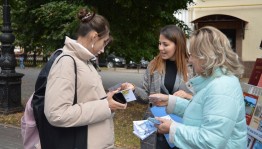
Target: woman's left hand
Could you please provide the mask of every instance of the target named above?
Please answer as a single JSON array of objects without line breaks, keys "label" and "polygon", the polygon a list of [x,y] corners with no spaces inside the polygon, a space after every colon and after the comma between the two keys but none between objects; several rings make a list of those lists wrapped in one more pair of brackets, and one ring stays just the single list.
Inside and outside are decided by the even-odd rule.
[{"label": "woman's left hand", "polygon": [[113,99],[113,95],[119,91],[119,89],[117,89],[117,90],[109,92],[107,94],[108,105],[112,112],[116,111],[118,109],[126,109],[127,105],[127,103],[125,104],[120,103],[116,101]]},{"label": "woman's left hand", "polygon": [[160,121],[162,123],[159,125],[155,124],[156,129],[157,127],[157,132],[163,134],[168,134],[170,130],[170,127],[172,123],[172,120],[170,120],[163,118],[156,117],[156,119]]},{"label": "woman's left hand", "polygon": [[154,105],[159,106],[167,106],[168,102],[168,95],[163,94],[159,93],[155,94],[151,94],[149,97],[149,101],[153,103]]}]

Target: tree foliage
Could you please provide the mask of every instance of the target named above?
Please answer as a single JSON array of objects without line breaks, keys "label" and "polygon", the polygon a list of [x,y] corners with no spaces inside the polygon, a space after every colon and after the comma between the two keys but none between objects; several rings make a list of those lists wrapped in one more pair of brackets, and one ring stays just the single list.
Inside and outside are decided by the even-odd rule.
[{"label": "tree foliage", "polygon": [[70,5],[66,2],[61,1],[63,2],[51,2],[44,5],[34,10],[31,12],[37,16],[35,23],[42,27],[41,35],[39,38],[39,42],[42,43],[48,43],[43,46],[47,49],[56,49],[60,47],[64,44],[63,43],[65,36],[74,36],[75,31],[78,23],[76,17],[76,15],[81,6],[75,5]]},{"label": "tree foliage", "polygon": [[94,7],[100,14],[106,17],[109,21],[111,26],[112,34],[114,38],[114,41],[109,50],[109,52],[114,52],[118,55],[125,56],[129,61],[130,59],[138,61],[143,57],[149,60],[153,58],[158,52],[158,46],[159,30],[166,25],[171,24],[176,24],[180,27],[185,31],[190,29],[182,22],[176,19],[173,15],[174,12],[180,9],[186,9],[188,2],[192,2],[192,0],[181,0],[177,1],[171,0],[98,0],[89,0],[88,3],[89,5]]},{"label": "tree foliage", "polygon": [[44,49],[43,53],[48,53],[57,49],[63,46],[64,38],[65,36],[69,36],[74,37],[74,31],[77,25],[76,14],[80,7],[84,7],[83,3],[79,1],[65,1],[59,0],[55,1],[49,0],[40,0],[36,1],[30,0],[15,0],[18,2],[12,6],[13,8],[12,10],[14,26],[14,32],[16,36],[16,44],[22,46],[28,51],[39,49]]},{"label": "tree foliage", "polygon": [[33,50],[37,47],[42,47],[45,49],[45,53],[48,51],[53,51],[58,48],[63,46],[64,38],[66,36],[74,37],[74,31],[77,25],[75,16],[80,7],[89,7],[96,10],[97,13],[103,15],[109,20],[111,27],[111,33],[115,41],[106,50],[107,54],[114,52],[117,55],[125,57],[129,60],[139,61],[143,57],[148,60],[152,59],[158,52],[158,41],[160,28],[169,24],[176,24],[185,31],[190,29],[182,22],[176,19],[173,15],[174,12],[180,9],[186,9],[188,3],[190,3],[194,0],[111,0],[11,0],[10,3],[12,7],[12,25],[16,38],[16,44],[25,48],[29,51]]}]

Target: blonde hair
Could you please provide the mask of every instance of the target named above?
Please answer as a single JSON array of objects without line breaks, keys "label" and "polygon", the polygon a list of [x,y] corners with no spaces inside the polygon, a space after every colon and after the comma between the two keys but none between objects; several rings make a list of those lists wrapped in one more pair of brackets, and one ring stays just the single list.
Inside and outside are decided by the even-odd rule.
[{"label": "blonde hair", "polygon": [[[160,35],[162,35],[166,38],[174,43],[176,47],[174,55],[175,55],[175,59],[177,66],[177,72],[181,74],[182,74],[184,81],[186,81],[188,80],[187,71],[187,61],[188,57],[186,45],[186,37],[182,30],[175,25],[167,25],[160,30]],[[150,72],[151,76],[152,75],[154,71],[158,71],[160,74],[164,74],[165,70],[165,60],[163,60],[160,55],[161,54],[158,54],[155,59],[151,61],[149,66]]]},{"label": "blonde hair", "polygon": [[201,67],[205,71],[200,75],[207,77],[207,76],[211,76],[216,68],[220,67],[224,73],[224,74],[229,75],[234,75],[241,78],[244,72],[244,68],[240,61],[238,56],[231,48],[229,40],[227,38],[222,32],[215,28],[210,26],[206,26],[194,32],[190,38],[190,47],[189,52],[196,57],[204,62]]}]

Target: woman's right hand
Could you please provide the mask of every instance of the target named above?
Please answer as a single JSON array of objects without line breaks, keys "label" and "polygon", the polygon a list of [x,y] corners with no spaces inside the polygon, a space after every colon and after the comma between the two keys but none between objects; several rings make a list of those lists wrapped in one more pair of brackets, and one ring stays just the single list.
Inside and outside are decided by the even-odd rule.
[{"label": "woman's right hand", "polygon": [[115,111],[118,109],[126,109],[127,105],[127,103],[125,104],[120,103],[116,101],[112,98],[113,95],[119,91],[120,90],[117,90],[113,91],[107,93],[107,98],[109,106],[109,107],[113,113]]}]

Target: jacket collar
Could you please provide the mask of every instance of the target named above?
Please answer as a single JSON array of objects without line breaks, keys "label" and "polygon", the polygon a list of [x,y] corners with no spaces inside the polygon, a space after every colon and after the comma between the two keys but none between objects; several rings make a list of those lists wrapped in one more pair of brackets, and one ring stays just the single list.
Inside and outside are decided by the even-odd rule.
[{"label": "jacket collar", "polygon": [[199,76],[193,77],[193,78],[189,80],[189,84],[188,87],[192,87],[195,93],[196,93],[205,87],[213,80],[218,77],[222,76],[224,74],[222,70],[220,69],[222,68],[216,68],[214,72],[211,76],[207,77]]},{"label": "jacket collar", "polygon": [[80,59],[84,61],[85,61],[89,60],[88,61],[96,56],[94,55],[87,49],[75,40],[72,39],[66,36],[65,43],[65,45],[64,50],[65,50],[71,53],[72,52]]}]

